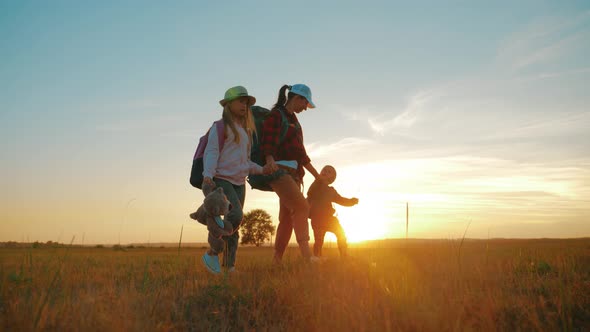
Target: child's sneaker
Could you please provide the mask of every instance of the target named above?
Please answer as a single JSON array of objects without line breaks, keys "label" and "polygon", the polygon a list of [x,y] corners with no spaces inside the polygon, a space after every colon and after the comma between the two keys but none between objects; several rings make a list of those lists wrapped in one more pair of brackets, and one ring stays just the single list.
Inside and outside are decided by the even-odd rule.
[{"label": "child's sneaker", "polygon": [[219,261],[218,256],[214,255],[212,256],[207,253],[206,253],[202,256],[202,260],[204,264],[208,271],[214,274],[218,274],[221,272],[220,269]]},{"label": "child's sneaker", "polygon": [[316,256],[312,256],[309,258],[309,262],[314,264],[321,263],[322,261],[322,259],[320,257]]}]

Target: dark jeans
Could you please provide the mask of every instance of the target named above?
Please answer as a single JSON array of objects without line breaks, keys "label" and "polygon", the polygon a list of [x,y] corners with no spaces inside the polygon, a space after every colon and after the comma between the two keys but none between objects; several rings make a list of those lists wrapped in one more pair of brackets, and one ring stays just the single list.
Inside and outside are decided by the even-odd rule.
[{"label": "dark jeans", "polygon": [[322,248],[324,243],[324,239],[326,232],[330,232],[336,235],[339,250],[341,257],[347,257],[347,239],[344,230],[338,220],[335,216],[328,216],[328,217],[317,219],[313,219],[311,221],[315,239],[314,246],[314,255],[319,257],[322,256]]},{"label": "dark jeans", "polygon": [[239,227],[243,218],[243,206],[245,199],[245,185],[235,185],[223,179],[214,178],[215,185],[222,188],[231,205],[230,212],[223,219],[231,223],[234,231],[232,235],[223,237],[223,239],[227,245],[227,250],[224,250],[223,266],[229,267],[233,267],[235,264],[239,240]]}]

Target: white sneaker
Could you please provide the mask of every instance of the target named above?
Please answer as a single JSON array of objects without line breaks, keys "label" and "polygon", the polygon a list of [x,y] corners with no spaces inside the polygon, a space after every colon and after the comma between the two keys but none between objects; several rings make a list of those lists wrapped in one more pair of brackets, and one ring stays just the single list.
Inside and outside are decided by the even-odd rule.
[{"label": "white sneaker", "polygon": [[214,274],[218,274],[221,272],[220,269],[219,260],[217,255],[212,256],[206,253],[202,256],[202,260],[204,264],[208,271]]},{"label": "white sneaker", "polygon": [[322,259],[320,257],[314,256],[313,255],[309,258],[309,262],[312,263],[316,264],[322,262]]}]

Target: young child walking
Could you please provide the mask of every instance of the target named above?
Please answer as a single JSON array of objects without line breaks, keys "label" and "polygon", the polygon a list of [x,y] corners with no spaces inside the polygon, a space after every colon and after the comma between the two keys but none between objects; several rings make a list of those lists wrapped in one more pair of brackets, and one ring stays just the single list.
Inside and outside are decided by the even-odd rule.
[{"label": "young child walking", "polygon": [[[222,117],[224,132],[224,143],[221,150],[218,141],[218,133],[215,123],[209,130],[208,142],[204,152],[203,161],[203,189],[207,188],[208,192],[215,187],[221,187],[231,206],[229,213],[225,215],[224,220],[232,224],[233,231],[232,235],[222,237],[228,246],[223,263],[230,273],[234,271],[239,237],[239,229],[243,216],[243,208],[245,197],[245,179],[248,174],[267,174],[269,167],[263,167],[249,160],[252,141],[252,136],[255,131],[255,126],[250,107],[256,103],[255,97],[249,95],[246,89],[242,86],[236,86],[227,90],[220,103],[223,108]],[[203,255],[202,260],[208,270],[215,274],[222,272],[221,271],[218,255],[221,251],[212,247]]]},{"label": "young child walking", "polygon": [[307,199],[310,205],[310,217],[315,239],[313,251],[315,256],[322,257],[322,249],[326,232],[332,232],[337,238],[337,242],[341,257],[347,257],[347,241],[345,233],[337,217],[334,216],[335,210],[332,205],[333,202],[343,206],[353,206],[358,204],[358,198],[344,198],[330,185],[336,180],[336,171],[334,167],[328,165],[323,167],[320,173],[324,180],[315,180],[310,187],[307,194]]}]

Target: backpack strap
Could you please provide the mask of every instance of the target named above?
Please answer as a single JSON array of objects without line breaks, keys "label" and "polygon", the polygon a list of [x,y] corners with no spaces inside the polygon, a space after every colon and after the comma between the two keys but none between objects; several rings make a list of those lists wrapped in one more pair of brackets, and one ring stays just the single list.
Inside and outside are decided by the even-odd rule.
[{"label": "backpack strap", "polygon": [[[278,108],[281,115],[281,129],[279,139],[279,145],[283,142],[285,138],[290,124],[282,108]],[[298,123],[295,127],[298,129],[300,127]]]},{"label": "backpack strap", "polygon": [[[217,131],[219,151],[221,151],[224,145],[225,137],[225,127],[224,123],[222,119],[214,122],[212,127],[215,126]],[[203,157],[206,146],[207,146],[209,133],[210,133],[210,128],[200,139],[197,148],[193,157],[193,160]]]},{"label": "backpack strap", "polygon": [[218,144],[220,153],[223,148],[225,140],[225,126],[223,120],[224,119],[222,119],[215,122],[214,123],[216,127],[218,139]]}]

